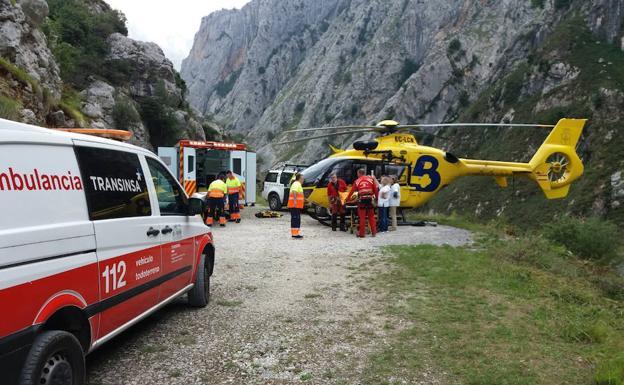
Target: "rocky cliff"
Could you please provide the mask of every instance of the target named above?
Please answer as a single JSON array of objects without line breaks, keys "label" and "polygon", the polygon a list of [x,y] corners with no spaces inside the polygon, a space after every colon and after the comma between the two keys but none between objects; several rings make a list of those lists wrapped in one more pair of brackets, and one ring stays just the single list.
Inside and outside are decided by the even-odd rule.
[{"label": "rocky cliff", "polygon": [[[330,0],[316,1],[288,0],[254,0],[240,10],[217,12],[204,18],[190,54],[183,64],[181,73],[189,88],[189,100],[193,106],[234,133],[240,134],[257,149],[264,168],[280,160],[311,161],[327,154],[328,139],[284,147],[272,144],[285,128],[340,124],[373,123],[387,117],[403,122],[484,121],[516,121],[552,123],[561,115],[586,117],[592,120],[585,143],[594,154],[606,148],[615,149],[613,129],[619,127],[622,114],[617,107],[623,89],[618,64],[623,56],[622,23],[624,12],[624,0],[517,0],[485,1],[481,0],[399,1]],[[514,159],[530,153],[545,134],[525,131],[490,133],[492,141],[483,142],[484,132],[458,131],[450,143],[437,143],[467,155],[485,155],[500,159]],[[571,200],[570,211],[613,213],[619,203],[618,187],[622,165],[618,158],[607,161],[594,157],[588,165],[587,185],[577,189],[585,194],[592,185],[600,190],[601,202]],[[490,203],[492,210],[476,209],[484,204],[476,193],[480,182],[466,182],[474,190],[460,195],[462,204],[453,201],[460,189],[436,201],[432,208],[438,210],[468,210],[490,216],[499,215],[504,202]],[[354,137],[330,141],[336,145],[349,145]],[[508,140],[511,144],[498,146],[493,140]],[[583,43],[571,44],[581,38]]]},{"label": "rocky cliff", "polygon": [[146,147],[171,144],[181,137],[204,138],[204,129],[185,101],[186,87],[171,63],[156,44],[131,40],[126,36],[125,17],[100,0],[0,0],[0,117],[51,127],[83,127],[128,129],[134,132],[133,143]]}]

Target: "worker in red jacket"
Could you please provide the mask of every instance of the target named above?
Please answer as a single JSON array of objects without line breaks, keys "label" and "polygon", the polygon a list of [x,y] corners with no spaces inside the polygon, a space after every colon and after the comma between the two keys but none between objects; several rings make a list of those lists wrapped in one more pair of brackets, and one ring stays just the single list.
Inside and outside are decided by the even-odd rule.
[{"label": "worker in red jacket", "polygon": [[327,188],[327,193],[330,205],[330,210],[332,219],[332,230],[337,231],[337,217],[340,216],[340,231],[346,231],[345,218],[345,210],[340,194],[347,191],[347,186],[344,180],[340,178],[334,173],[333,173],[330,178]]},{"label": "worker in red jacket", "polygon": [[359,169],[357,172],[358,178],[354,183],[347,197],[346,201],[349,201],[354,192],[358,191],[358,204],[357,204],[359,223],[358,232],[358,237],[363,238],[365,237],[366,220],[368,220],[373,238],[377,233],[373,201],[376,201],[378,193],[378,188],[376,180],[371,176],[367,176],[365,169]]}]

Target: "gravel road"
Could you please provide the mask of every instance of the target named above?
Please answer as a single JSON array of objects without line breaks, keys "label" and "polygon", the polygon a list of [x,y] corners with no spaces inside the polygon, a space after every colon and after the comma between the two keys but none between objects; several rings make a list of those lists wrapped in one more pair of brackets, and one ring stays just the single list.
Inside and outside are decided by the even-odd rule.
[{"label": "gravel road", "polygon": [[88,383],[92,385],[247,384],[359,384],[363,375],[369,354],[384,344],[384,319],[376,293],[370,286],[372,276],[387,266],[379,246],[423,243],[460,245],[470,241],[469,232],[449,227],[402,227],[397,231],[379,235],[375,238],[358,239],[348,233],[334,232],[308,217],[302,217],[303,241],[290,240],[288,212],[281,219],[258,219],[252,216],[259,208],[244,209],[243,223],[215,229],[216,265],[212,281],[212,298],[208,307],[199,310],[187,308],[183,300],[177,301],[107,344],[87,358]]}]

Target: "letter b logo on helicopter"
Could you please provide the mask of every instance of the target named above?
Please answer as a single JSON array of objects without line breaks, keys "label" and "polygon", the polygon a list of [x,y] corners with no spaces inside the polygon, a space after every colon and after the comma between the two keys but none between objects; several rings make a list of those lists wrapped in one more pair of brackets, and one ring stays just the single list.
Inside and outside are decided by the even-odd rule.
[{"label": "letter b logo on helicopter", "polygon": [[[412,175],[414,177],[418,177],[421,181],[411,185],[418,191],[423,192],[435,192],[441,183],[441,177],[438,171],[439,162],[435,157],[428,155],[423,155],[416,162]],[[430,180],[428,184],[422,183],[426,179]]]}]

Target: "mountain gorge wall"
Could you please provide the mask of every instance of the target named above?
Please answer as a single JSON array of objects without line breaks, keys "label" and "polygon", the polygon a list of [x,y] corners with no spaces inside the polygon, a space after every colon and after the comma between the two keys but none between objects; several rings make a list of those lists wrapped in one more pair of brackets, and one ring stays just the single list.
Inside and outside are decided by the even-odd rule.
[{"label": "mountain gorge wall", "polygon": [[[280,161],[310,162],[329,154],[328,144],[348,147],[356,136],[318,140],[286,146],[275,145],[285,129],[325,125],[370,124],[389,117],[401,122],[502,121],[555,123],[560,116],[580,116],[591,119],[583,142],[594,155],[604,149],[620,154],[614,141],[605,141],[620,124],[622,113],[615,108],[624,89],[618,64],[622,57],[624,0],[573,1],[563,0],[489,1],[485,0],[395,1],[332,0],[316,1],[290,0],[254,0],[240,10],[216,12],[204,18],[188,58],[183,63],[181,74],[188,86],[191,105],[257,149],[263,170]],[[487,155],[495,159],[520,159],[533,151],[545,135],[524,130],[517,133],[458,131],[449,143],[435,143],[467,156]],[[594,156],[587,165],[588,175],[578,190],[585,194],[595,185],[599,202],[573,198],[567,211],[619,215],[620,187],[621,160]],[[437,211],[468,211],[486,216],[504,215],[509,203],[480,198],[475,192],[486,183],[478,178],[459,186],[471,192],[454,189],[428,207]],[[539,192],[526,187],[526,199],[537,201]],[[484,142],[484,138],[512,143],[500,146]],[[572,44],[582,35],[582,43]]]}]

